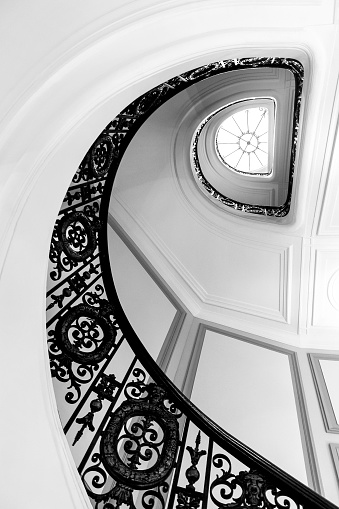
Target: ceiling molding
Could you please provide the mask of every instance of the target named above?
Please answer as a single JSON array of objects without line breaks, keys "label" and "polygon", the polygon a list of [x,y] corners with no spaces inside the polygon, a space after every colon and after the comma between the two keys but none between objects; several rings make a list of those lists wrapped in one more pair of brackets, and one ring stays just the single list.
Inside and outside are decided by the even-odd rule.
[{"label": "ceiling molding", "polygon": [[166,282],[173,292],[182,302],[193,315],[197,314],[201,308],[197,296],[185,282],[183,279],[178,279],[177,274],[173,269],[174,265],[167,257],[163,256],[163,240],[154,234],[150,237],[148,230],[144,225],[142,220],[139,215],[137,220],[134,213],[130,211],[119,195],[116,188],[110,202],[109,212],[121,229],[126,233],[152,266]]},{"label": "ceiling molding", "polygon": [[[185,294],[194,295],[194,308],[198,303],[200,312],[200,307],[206,305],[238,312],[245,315],[253,315],[264,319],[287,324],[291,324],[291,282],[292,274],[293,246],[277,246],[256,242],[252,244],[248,239],[238,238],[236,244],[243,246],[249,251],[252,247],[252,254],[257,252],[260,259],[264,254],[271,253],[275,259],[277,275],[276,283],[277,293],[277,306],[266,306],[258,304],[257,299],[246,300],[246,291],[243,292],[244,300],[234,299],[221,295],[214,294],[207,291],[186,266],[182,263],[165,242],[139,212],[135,212],[116,189],[111,200],[110,210],[115,219],[121,225],[143,253],[152,257],[150,260],[153,266],[166,272],[160,272],[161,276],[167,281],[171,280],[171,287],[186,288]],[[189,308],[193,314],[191,301]]]}]

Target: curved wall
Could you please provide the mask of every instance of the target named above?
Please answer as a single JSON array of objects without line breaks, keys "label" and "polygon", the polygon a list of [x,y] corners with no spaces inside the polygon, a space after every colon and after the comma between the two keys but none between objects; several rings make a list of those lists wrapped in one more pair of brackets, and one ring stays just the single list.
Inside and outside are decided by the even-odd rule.
[{"label": "curved wall", "polygon": [[[273,52],[286,47],[308,47],[314,58],[316,79],[309,105],[311,111],[308,129],[311,141],[317,124],[311,120],[319,112],[314,93],[322,89],[329,72],[323,58],[335,45],[334,27],[326,27],[326,37],[321,27],[300,31],[299,20],[306,26],[333,23],[334,4],[330,1],[303,3],[264,2],[260,16],[257,6],[227,2],[142,1],[136,2],[104,2],[99,5],[88,2],[46,4],[35,0],[26,6],[20,2],[5,5],[3,40],[3,116],[0,141],[1,171],[1,285],[0,290],[1,334],[3,342],[1,378],[3,415],[1,425],[2,454],[1,501],[4,507],[61,508],[66,509],[91,507],[80,484],[59,423],[49,374],[45,341],[45,286],[49,245],[53,225],[63,197],[75,169],[90,145],[105,124],[137,96],[170,77],[190,68],[222,58],[248,55],[249,48],[257,54],[267,54],[267,40]],[[334,474],[326,477],[325,493],[329,498],[337,499]],[[299,193],[300,202],[305,205],[315,196],[308,196],[306,186]],[[331,461],[323,454],[320,467],[330,471]],[[301,190],[309,177],[300,177]],[[301,226],[297,217],[293,229]]]}]

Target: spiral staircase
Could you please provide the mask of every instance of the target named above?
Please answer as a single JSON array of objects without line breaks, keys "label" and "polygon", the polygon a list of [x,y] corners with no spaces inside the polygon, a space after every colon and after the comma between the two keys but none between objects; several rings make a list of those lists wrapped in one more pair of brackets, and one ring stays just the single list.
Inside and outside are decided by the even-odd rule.
[{"label": "spiral staircase", "polygon": [[[336,1],[251,3],[180,1],[104,2],[101,7],[75,2],[67,6],[5,6],[3,39],[11,42],[4,58],[1,152],[3,163],[1,274],[2,331],[6,340],[3,364],[3,480],[1,497],[6,507],[42,507],[221,508],[329,507],[338,504],[339,453],[335,379],[324,367],[337,366],[338,299],[337,118],[338,38]],[[221,373],[212,393],[201,395],[203,383],[218,377],[211,364],[204,373],[201,362],[207,359],[211,333],[221,336],[231,360],[233,344],[242,343],[246,352],[274,352],[289,368],[288,394],[292,397],[299,438],[298,450],[281,444],[281,453],[304,463],[303,483],[285,471],[278,461],[271,461],[241,441],[214,414],[213,407],[227,409],[227,397],[237,386],[224,387]],[[215,151],[215,133],[226,107],[248,99],[258,101],[259,96],[277,105],[272,179],[230,173]],[[138,310],[147,308],[147,293],[132,283],[125,263],[115,257],[121,240],[176,310],[164,338],[139,332],[128,292],[139,294]],[[281,415],[277,441],[283,441],[285,415]],[[17,45],[14,27],[28,43]],[[252,379],[253,387],[250,399],[261,398]],[[47,307],[47,335],[42,310]],[[274,373],[265,385],[273,385]]]}]

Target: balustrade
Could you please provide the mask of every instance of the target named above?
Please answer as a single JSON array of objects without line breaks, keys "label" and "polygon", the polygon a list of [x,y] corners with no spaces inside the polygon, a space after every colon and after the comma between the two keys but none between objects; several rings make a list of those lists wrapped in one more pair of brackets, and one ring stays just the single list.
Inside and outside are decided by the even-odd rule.
[{"label": "balustrade", "polygon": [[[242,59],[215,63],[179,76],[157,87],[132,103],[108,125],[89,150],[78,169],[67,192],[54,228],[50,253],[50,266],[47,299],[47,331],[51,370],[60,417],[81,478],[93,506],[98,509],[109,509],[125,505],[133,509],[158,507],[171,509],[242,508],[288,509],[294,507],[335,509],[335,506],[222,430],[190,402],[172,383],[155,363],[137,337],[124,314],[114,287],[107,247],[107,223],[108,205],[115,175],[128,144],[140,126],[156,108],[179,91],[208,76],[247,65],[268,66],[273,64],[272,59]],[[279,60],[279,65],[293,67],[293,61]]]}]

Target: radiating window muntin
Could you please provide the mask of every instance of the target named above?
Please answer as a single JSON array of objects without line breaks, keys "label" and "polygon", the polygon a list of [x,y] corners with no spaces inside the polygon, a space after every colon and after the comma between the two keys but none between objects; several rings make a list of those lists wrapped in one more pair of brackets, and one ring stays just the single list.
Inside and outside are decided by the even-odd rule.
[{"label": "radiating window muntin", "polygon": [[273,144],[275,121],[275,101],[273,98],[257,99],[250,98],[228,105],[223,109],[229,113],[219,126],[215,139],[216,150],[220,159],[227,167],[235,172],[252,176],[268,177],[272,175],[273,167],[274,143]]}]

